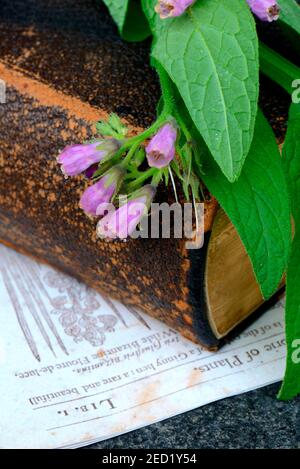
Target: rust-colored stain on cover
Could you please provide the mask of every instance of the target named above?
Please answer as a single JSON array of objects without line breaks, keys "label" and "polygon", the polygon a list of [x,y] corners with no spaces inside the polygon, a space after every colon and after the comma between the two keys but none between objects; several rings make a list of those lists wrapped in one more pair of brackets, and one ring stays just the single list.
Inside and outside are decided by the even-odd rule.
[{"label": "rust-colored stain on cover", "polygon": [[8,84],[12,86],[22,94],[26,94],[35,99],[43,106],[55,106],[63,108],[68,113],[69,117],[76,116],[76,119],[82,119],[93,124],[94,123],[101,119],[105,119],[108,117],[108,113],[102,110],[94,108],[88,104],[74,97],[66,95],[63,93],[52,88],[48,85],[26,76],[16,69],[9,68],[4,64],[0,62],[0,77]]}]

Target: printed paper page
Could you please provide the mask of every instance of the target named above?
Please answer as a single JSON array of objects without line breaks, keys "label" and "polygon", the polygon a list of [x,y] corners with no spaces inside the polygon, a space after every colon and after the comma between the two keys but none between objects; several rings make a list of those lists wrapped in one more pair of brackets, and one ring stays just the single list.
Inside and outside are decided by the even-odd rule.
[{"label": "printed paper page", "polygon": [[1,417],[0,448],[63,448],[80,446],[112,437],[153,423],[220,399],[248,391],[281,380],[284,371],[285,346],[282,302],[264,315],[236,339],[216,353],[211,353],[185,339],[167,326],[137,311],[105,298],[74,279],[47,266],[40,264],[5,247],[0,245],[1,280],[0,285],[0,365]]}]

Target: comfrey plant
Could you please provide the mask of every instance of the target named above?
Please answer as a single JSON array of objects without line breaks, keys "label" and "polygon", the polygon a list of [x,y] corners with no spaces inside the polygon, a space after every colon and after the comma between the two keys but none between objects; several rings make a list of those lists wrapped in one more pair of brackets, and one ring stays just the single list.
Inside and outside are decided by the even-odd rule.
[{"label": "comfrey plant", "polygon": [[[159,184],[171,185],[177,199],[176,187],[182,187],[182,194],[196,205],[207,191],[216,198],[234,224],[247,251],[263,296],[266,300],[276,292],[285,272],[287,272],[286,323],[288,350],[286,377],[279,397],[284,399],[291,398],[300,392],[300,364],[292,359],[295,341],[300,339],[300,105],[295,84],[300,83],[300,68],[260,41],[256,26],[263,21],[267,29],[275,21],[299,57],[300,8],[297,0],[103,0],[117,24],[122,38],[129,41],[143,40],[152,33],[153,41],[150,59],[159,76],[162,94],[155,123],[139,135],[128,136],[128,130],[116,115],[111,115],[107,122],[98,122],[97,127],[99,138],[91,142],[66,148],[58,159],[66,176],[73,176],[83,173],[91,182],[81,198],[80,206],[89,216],[96,217],[98,236],[108,239],[125,239],[130,236],[149,210]],[[288,129],[281,155],[272,130],[258,106],[259,84],[259,71],[276,82],[292,97]]]}]

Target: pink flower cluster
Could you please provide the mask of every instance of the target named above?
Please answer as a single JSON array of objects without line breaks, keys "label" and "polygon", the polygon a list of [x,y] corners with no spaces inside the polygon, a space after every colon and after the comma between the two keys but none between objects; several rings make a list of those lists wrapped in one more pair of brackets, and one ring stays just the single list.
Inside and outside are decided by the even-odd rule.
[{"label": "pink flower cluster", "polygon": [[[102,217],[97,226],[97,232],[100,237],[113,239],[117,238],[125,239],[132,234],[141,220],[148,212],[155,193],[155,187],[150,184],[144,185],[128,196],[128,200],[116,210],[112,202],[122,186],[126,172],[122,165],[122,161],[112,166],[102,176],[98,181],[94,183],[85,190],[80,200],[80,206],[88,216]],[[122,145],[118,140],[111,138],[91,143],[66,147],[57,159],[65,176],[75,176],[84,172],[88,178],[93,177],[98,168],[99,163],[109,162]],[[149,166],[159,170],[169,165],[175,155],[175,144],[177,136],[177,130],[172,124],[166,123],[151,140],[146,148],[146,155]]]}]

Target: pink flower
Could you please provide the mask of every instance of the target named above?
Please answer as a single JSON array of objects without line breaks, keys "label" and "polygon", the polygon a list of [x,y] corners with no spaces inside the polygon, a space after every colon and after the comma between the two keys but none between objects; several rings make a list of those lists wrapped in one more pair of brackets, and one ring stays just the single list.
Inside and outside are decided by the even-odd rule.
[{"label": "pink flower", "polygon": [[162,168],[168,165],[173,159],[175,155],[175,144],[177,136],[177,131],[172,124],[169,123],[164,125],[150,141],[146,149],[146,153],[149,166],[157,168]]},{"label": "pink flower", "polygon": [[109,203],[119,187],[122,180],[124,172],[121,168],[116,166],[114,167],[107,173],[97,182],[91,186],[86,189],[83,194],[80,201],[80,207],[89,215],[96,216],[98,206],[105,203]]},{"label": "pink flower", "polygon": [[108,139],[87,144],[67,146],[58,158],[58,163],[61,164],[61,169],[66,176],[74,176],[79,174],[86,170],[95,163],[98,163],[105,158],[113,155],[119,149],[119,142],[114,139]]},{"label": "pink flower", "polygon": [[164,19],[170,17],[176,17],[182,15],[188,7],[192,5],[195,1],[196,0],[158,0],[158,3],[155,8],[155,11],[159,14],[161,19]]},{"label": "pink flower", "polygon": [[[97,229],[97,233],[99,237],[113,239],[119,238],[120,239],[125,239],[132,234],[144,216],[147,215],[150,206],[155,194],[155,188],[150,185],[146,185],[132,195],[134,198],[130,199],[127,203],[123,205],[117,210],[111,211],[98,222]],[[102,209],[100,205],[101,213]]]},{"label": "pink flower", "polygon": [[259,18],[264,21],[272,22],[273,21],[278,19],[279,18],[280,8],[276,0],[247,0],[248,3],[253,13]]}]

